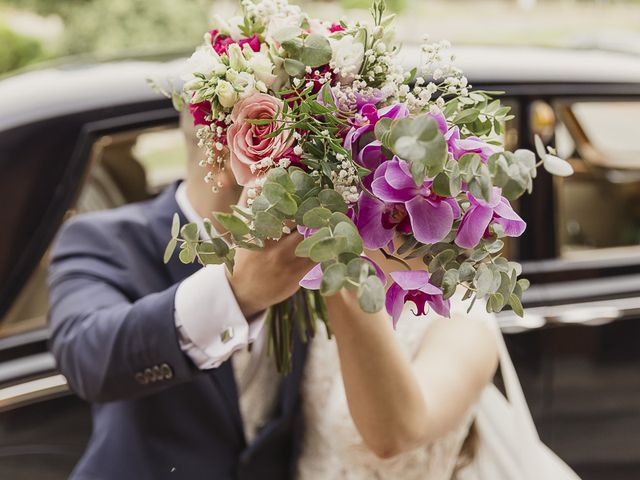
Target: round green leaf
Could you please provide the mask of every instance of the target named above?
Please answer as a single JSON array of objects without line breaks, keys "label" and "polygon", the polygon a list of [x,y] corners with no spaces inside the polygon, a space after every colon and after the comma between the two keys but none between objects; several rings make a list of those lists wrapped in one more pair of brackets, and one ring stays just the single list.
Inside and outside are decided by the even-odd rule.
[{"label": "round green leaf", "polygon": [[215,213],[214,216],[219,223],[228,231],[235,237],[241,237],[249,233],[249,228],[246,223],[239,218],[231,214],[223,213]]},{"label": "round green leaf", "polygon": [[332,259],[337,258],[339,254],[345,251],[346,243],[346,239],[343,237],[330,237],[320,240],[313,245],[312,245],[309,251],[309,257],[315,262],[320,263]]},{"label": "round green leaf", "polygon": [[330,189],[324,189],[318,194],[318,198],[321,204],[326,208],[334,212],[347,213],[347,207],[346,203],[343,198],[339,193],[334,190]]},{"label": "round green leaf", "polygon": [[298,244],[295,251],[295,255],[299,257],[309,257],[311,248],[314,244],[323,239],[331,236],[331,232],[328,227],[324,227],[319,230]]},{"label": "round green leaf", "polygon": [[371,313],[375,313],[381,310],[384,306],[385,294],[384,286],[378,277],[374,275],[367,277],[358,290],[358,298],[360,306],[364,312]]},{"label": "round green leaf", "polygon": [[352,253],[357,254],[361,254],[363,250],[363,241],[359,233],[356,228],[351,221],[346,222],[341,222],[335,227],[334,232],[336,236],[344,236],[346,239],[346,250]]},{"label": "round green leaf", "polygon": [[333,263],[324,270],[320,290],[321,294],[327,296],[337,293],[343,286],[346,279],[346,275],[347,267],[341,263]]},{"label": "round green leaf", "polygon": [[331,61],[332,53],[331,45],[326,37],[316,34],[310,34],[305,40],[300,55],[299,59],[305,66],[318,67],[326,64]]},{"label": "round green leaf", "polygon": [[190,241],[198,241],[198,227],[196,223],[189,223],[184,225],[181,229],[181,234],[184,239]]},{"label": "round green leaf", "polygon": [[320,228],[327,225],[331,216],[332,212],[328,209],[323,207],[317,207],[310,210],[304,214],[303,219],[303,225],[310,228]]}]

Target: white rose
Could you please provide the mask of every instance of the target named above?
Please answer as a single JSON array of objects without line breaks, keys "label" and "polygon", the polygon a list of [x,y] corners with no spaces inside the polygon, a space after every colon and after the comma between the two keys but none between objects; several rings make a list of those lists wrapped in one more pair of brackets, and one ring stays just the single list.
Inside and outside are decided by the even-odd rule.
[{"label": "white rose", "polygon": [[238,100],[238,94],[234,88],[232,84],[224,80],[220,80],[217,84],[216,88],[216,92],[219,101],[222,106],[226,108],[232,108]]},{"label": "white rose", "polygon": [[338,80],[346,83],[354,80],[362,65],[364,58],[364,45],[358,41],[351,35],[346,35],[339,39],[330,39],[332,50],[332,66],[339,69]]},{"label": "white rose", "polygon": [[207,46],[206,45],[197,48],[189,59],[185,62],[184,73],[180,76],[183,80],[188,81],[194,78],[192,73],[200,73],[209,78],[214,75],[223,75],[227,68],[220,60],[220,58],[211,46]]},{"label": "white rose", "polygon": [[256,92],[256,80],[253,74],[246,72],[239,72],[232,70],[228,70],[226,77],[231,84],[237,92],[240,92],[240,97],[244,98]]},{"label": "white rose", "polygon": [[261,53],[254,54],[248,61],[248,66],[252,69],[255,76],[258,80],[263,82],[268,88],[272,85],[277,76],[273,74],[274,65],[266,53]]}]

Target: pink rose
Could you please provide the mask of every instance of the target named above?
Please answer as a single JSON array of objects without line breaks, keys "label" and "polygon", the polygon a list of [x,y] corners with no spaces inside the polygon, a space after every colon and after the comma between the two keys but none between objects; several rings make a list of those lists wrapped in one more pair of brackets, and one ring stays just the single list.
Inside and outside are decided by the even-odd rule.
[{"label": "pink rose", "polygon": [[274,119],[282,109],[283,104],[281,100],[269,95],[261,93],[255,93],[238,102],[232,110],[231,117],[232,122],[227,131],[227,140],[230,152],[230,165],[237,182],[243,186],[252,183],[256,176],[250,169],[251,165],[267,157],[275,161],[283,157],[290,149],[293,142],[293,138],[289,131],[283,131],[278,135],[272,138],[265,138],[280,126],[280,122],[273,122],[262,125],[256,125],[246,121],[252,119]]}]

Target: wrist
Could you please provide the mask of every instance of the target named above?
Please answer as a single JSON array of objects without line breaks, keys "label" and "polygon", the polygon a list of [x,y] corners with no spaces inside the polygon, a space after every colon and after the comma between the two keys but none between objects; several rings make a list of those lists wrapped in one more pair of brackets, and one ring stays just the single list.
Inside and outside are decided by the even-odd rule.
[{"label": "wrist", "polygon": [[245,283],[240,276],[235,276],[225,269],[227,280],[236,300],[237,303],[242,313],[248,321],[257,317],[259,313],[265,310],[265,307],[261,306],[258,296],[253,292],[248,291],[243,286]]}]

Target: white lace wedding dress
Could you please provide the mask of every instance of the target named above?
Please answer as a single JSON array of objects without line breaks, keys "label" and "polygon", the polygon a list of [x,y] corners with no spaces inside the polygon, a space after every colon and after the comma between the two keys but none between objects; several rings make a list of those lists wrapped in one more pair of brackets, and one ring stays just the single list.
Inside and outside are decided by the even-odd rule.
[{"label": "white lace wedding dress", "polygon": [[[473,407],[457,427],[435,442],[393,458],[384,460],[377,457],[365,446],[350,416],[341,376],[336,342],[328,339],[320,332],[311,343],[302,388],[305,429],[302,451],[297,470],[297,480],[450,480],[454,474],[460,451],[473,420]],[[410,358],[415,357],[430,323],[437,316],[433,311],[424,317],[416,317],[411,312],[411,304],[407,304],[395,332]],[[466,315],[467,303],[452,299],[451,316]],[[474,319],[478,317],[480,321],[489,321],[483,305],[478,301],[472,312]]]}]

